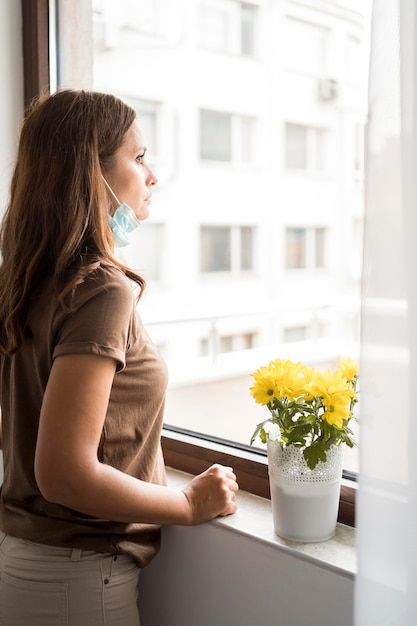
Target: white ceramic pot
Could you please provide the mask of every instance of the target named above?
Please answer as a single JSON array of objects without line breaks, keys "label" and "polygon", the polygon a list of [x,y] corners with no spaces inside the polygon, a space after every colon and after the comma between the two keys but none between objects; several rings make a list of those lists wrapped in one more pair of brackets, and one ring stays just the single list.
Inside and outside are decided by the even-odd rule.
[{"label": "white ceramic pot", "polygon": [[328,452],[326,462],[319,462],[313,471],[309,468],[300,449],[290,446],[283,448],[276,442],[268,442],[267,447],[270,484],[274,529],[276,534],[285,539],[304,543],[321,542],[329,539],[335,534],[338,514],[342,473],[343,451],[341,446],[332,446]]}]

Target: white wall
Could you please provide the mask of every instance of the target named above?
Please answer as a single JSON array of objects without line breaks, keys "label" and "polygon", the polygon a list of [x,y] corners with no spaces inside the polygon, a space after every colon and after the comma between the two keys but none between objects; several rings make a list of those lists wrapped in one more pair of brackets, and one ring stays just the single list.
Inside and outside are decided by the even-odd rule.
[{"label": "white wall", "polygon": [[2,215],[7,204],[9,184],[13,167],[19,129],[23,113],[23,60],[21,31],[22,27],[21,18],[21,2],[16,0],[1,0],[0,5],[0,83],[2,87],[0,101],[0,135],[1,139],[0,162],[0,215]]},{"label": "white wall", "polygon": [[142,571],[139,589],[140,599],[141,626],[276,626],[353,626],[353,578],[344,574],[339,574],[290,554],[281,548],[234,531],[214,522],[197,527],[167,527],[163,529],[163,549],[150,565]]},{"label": "white wall", "polygon": [[[3,214],[7,204],[10,181],[13,168],[19,129],[23,114],[24,101],[23,90],[23,68],[21,3],[16,0],[0,0],[0,83],[2,87],[2,95],[0,99],[0,136],[1,140],[0,161],[0,219]],[[0,452],[0,484],[3,476],[2,456]]]}]

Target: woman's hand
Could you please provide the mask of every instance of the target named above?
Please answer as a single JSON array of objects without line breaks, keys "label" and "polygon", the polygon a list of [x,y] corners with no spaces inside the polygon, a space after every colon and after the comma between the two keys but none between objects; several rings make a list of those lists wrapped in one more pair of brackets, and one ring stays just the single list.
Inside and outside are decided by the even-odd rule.
[{"label": "woman's hand", "polygon": [[218,516],[225,516],[234,513],[237,509],[235,500],[237,492],[239,488],[232,468],[216,464],[194,478],[183,490],[191,508],[191,517],[190,524],[195,525],[214,518]]}]

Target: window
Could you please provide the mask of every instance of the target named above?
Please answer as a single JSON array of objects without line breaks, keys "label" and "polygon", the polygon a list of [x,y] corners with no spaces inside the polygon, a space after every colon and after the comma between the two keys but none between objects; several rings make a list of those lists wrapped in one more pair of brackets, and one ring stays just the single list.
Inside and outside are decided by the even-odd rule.
[{"label": "window", "polygon": [[285,265],[286,269],[325,269],[326,238],[326,229],[320,227],[316,228],[287,227],[285,234]]},{"label": "window", "polygon": [[287,169],[292,170],[302,170],[310,172],[323,172],[326,168],[326,130],[319,128],[309,127],[304,125],[291,123],[286,123],[285,128],[285,164]]},{"label": "window", "polygon": [[146,145],[152,147],[151,158],[159,157],[159,145],[158,120],[160,104],[156,102],[148,101],[124,95],[123,100],[133,108],[136,112],[140,121],[141,128],[146,141]]},{"label": "window", "polygon": [[[211,27],[211,37],[220,36],[241,53],[239,72],[224,66],[228,81],[233,75],[233,89],[218,90],[219,75],[203,63],[220,58],[200,48],[201,13],[193,10],[195,0],[183,0],[191,19],[181,22],[181,38],[176,20],[171,20],[174,31],[169,41],[151,33],[128,41],[122,38],[113,49],[94,46],[93,81],[85,85],[139,100],[144,110],[147,103],[159,103],[156,113],[157,141],[163,141],[167,131],[172,141],[162,155],[176,165],[163,187],[155,188],[151,218],[140,231],[153,249],[159,248],[160,267],[149,272],[160,277],[165,291],[158,291],[153,306],[165,315],[161,332],[150,325],[149,330],[170,361],[173,382],[168,395],[169,427],[200,431],[202,439],[217,437],[245,445],[256,421],[265,417],[248,399],[248,373],[260,366],[264,349],[275,354],[284,350],[285,329],[304,326],[299,317],[284,320],[282,313],[289,299],[294,307],[303,306],[300,295],[309,284],[298,282],[303,273],[286,272],[287,256],[311,269],[325,264],[327,234],[336,217],[323,215],[322,188],[299,187],[296,209],[309,220],[296,223],[311,223],[311,216],[320,214],[320,229],[303,226],[287,247],[285,221],[289,213],[279,209],[287,205],[288,171],[315,172],[326,171],[328,144],[340,155],[339,135],[321,127],[324,118],[317,108],[317,90],[303,90],[315,96],[300,98],[294,83],[307,79],[308,72],[299,71],[303,37],[294,40],[289,54],[266,58],[267,66],[257,67],[243,55],[243,29],[231,38]],[[356,330],[344,323],[343,300],[359,292],[360,278],[341,272],[335,275],[320,273],[320,289],[314,288],[315,303],[308,306],[327,307],[320,327],[337,359],[339,337],[354,355]],[[228,270],[210,270],[210,280],[202,280],[202,243],[201,224],[230,229]],[[324,16],[311,5],[305,12],[325,22],[312,38],[320,48],[310,56],[312,73],[322,61],[336,58],[338,37],[327,37],[327,32],[350,32],[350,20],[336,21],[331,11]],[[276,50],[276,32],[282,33],[287,42],[295,33],[286,30],[287,19],[279,11],[269,13],[269,3],[259,2],[254,9],[254,42],[261,41],[266,50]],[[183,470],[199,471],[208,465],[210,443],[188,443],[185,434],[163,437],[167,458],[184,459]],[[242,475],[242,486],[267,496],[266,466],[228,448],[226,452],[215,452],[217,461],[231,463]],[[198,123],[202,111],[226,113],[220,149],[208,138],[208,158],[202,157],[202,130]],[[343,205],[354,209],[343,216],[345,223],[356,222],[351,235],[360,238],[362,225],[362,200],[356,188]],[[86,32],[75,22],[62,28],[71,33],[64,44],[87,65],[89,49],[73,37]],[[219,352],[215,362],[202,354],[204,342],[215,332],[233,352]],[[254,140],[263,147],[258,170],[230,167],[230,163],[252,162]],[[294,130],[290,158],[279,153],[281,141],[287,149],[286,123],[305,128]],[[359,122],[367,119],[362,97],[347,112]],[[251,4],[216,0],[199,4],[218,8]],[[269,99],[277,90],[269,88],[274,76],[280,76],[280,89],[275,101]],[[336,229],[332,246],[342,246],[344,233]],[[102,16],[96,14],[94,38],[98,41]],[[327,102],[326,116],[336,113],[335,103]],[[164,132],[158,131],[160,110],[164,110]],[[164,6],[164,29],[171,3],[157,3]],[[329,181],[333,184],[346,174],[341,169]],[[155,291],[151,285],[146,300],[151,305]],[[71,19],[79,18],[72,5],[81,0],[72,0]],[[311,354],[318,356],[317,345],[311,343]],[[189,85],[192,76],[193,90],[179,88],[184,84]],[[125,11],[124,0],[118,0],[118,10]],[[71,82],[61,67],[61,80]],[[204,161],[216,162],[216,168],[206,167]],[[360,255],[361,245],[353,246],[354,254]],[[217,267],[213,259],[204,261],[210,267]],[[227,246],[223,231],[222,255]],[[245,270],[245,280],[234,280]],[[357,469],[355,458],[347,469]],[[286,249],[291,246],[296,251],[289,256]],[[332,305],[328,307],[328,294],[332,294]],[[181,337],[187,338],[187,354]],[[200,162],[195,147],[200,143]],[[337,114],[343,118],[345,111],[339,108]],[[286,129],[283,138],[278,127]],[[194,411],[198,397],[199,412]]]},{"label": "window", "polygon": [[201,356],[208,356],[214,360],[216,359],[218,353],[224,353],[243,350],[248,350],[254,348],[256,345],[256,333],[247,332],[242,334],[232,335],[218,336],[214,333],[211,333],[211,338],[203,338],[201,341]]},{"label": "window", "polygon": [[308,326],[296,326],[284,328],[284,342],[288,343],[290,342],[305,341],[308,336]]},{"label": "window", "polygon": [[212,0],[210,1],[200,2],[198,13],[198,40],[200,45],[209,49],[220,52],[251,57],[255,57],[256,47],[257,7],[254,5],[233,0]]},{"label": "window", "polygon": [[203,273],[218,272],[235,272],[248,271],[253,269],[253,228],[244,226],[240,227],[216,226],[201,226],[201,270]]},{"label": "window", "polygon": [[250,57],[254,57],[255,55],[256,45],[255,32],[257,13],[257,8],[253,5],[242,3],[241,8],[241,52],[243,56]]},{"label": "window", "polygon": [[201,110],[200,115],[200,158],[203,160],[208,160],[230,162],[232,161],[232,117],[230,114],[212,111]]},{"label": "window", "polygon": [[254,120],[250,117],[209,110],[200,110],[200,158],[203,160],[212,161],[244,163],[251,163],[253,156],[253,146]]}]

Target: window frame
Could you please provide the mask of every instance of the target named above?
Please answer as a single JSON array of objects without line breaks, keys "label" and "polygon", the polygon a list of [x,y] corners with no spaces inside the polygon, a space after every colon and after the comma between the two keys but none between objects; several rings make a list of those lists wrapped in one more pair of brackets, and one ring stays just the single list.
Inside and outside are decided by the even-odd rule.
[{"label": "window frame", "polygon": [[[161,438],[162,447],[166,466],[196,475],[208,468],[211,464],[216,463],[232,466],[236,472],[241,489],[262,497],[270,499],[268,468],[265,454],[235,446],[230,442],[208,440],[202,435],[164,427]],[[50,92],[49,67],[49,0],[21,0],[22,18],[22,42],[24,71],[23,78],[24,98],[25,106],[41,92]],[[338,522],[355,527],[355,499],[357,487],[354,474],[346,473],[341,488]]]}]

